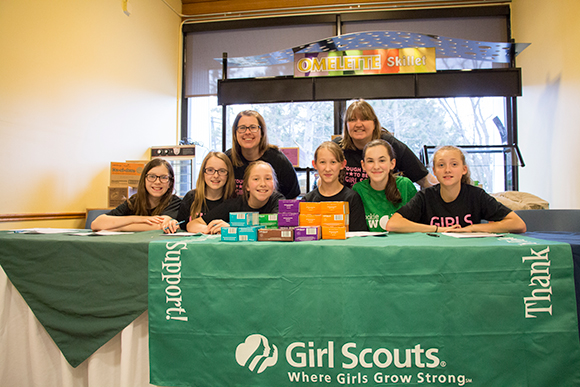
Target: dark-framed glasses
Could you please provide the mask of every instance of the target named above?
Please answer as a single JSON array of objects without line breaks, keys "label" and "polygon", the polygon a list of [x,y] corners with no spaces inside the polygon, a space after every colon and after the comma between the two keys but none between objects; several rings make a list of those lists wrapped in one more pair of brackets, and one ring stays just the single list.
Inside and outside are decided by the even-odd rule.
[{"label": "dark-framed glasses", "polygon": [[228,170],[226,169],[220,168],[222,169],[217,169],[210,167],[204,169],[204,173],[211,176],[212,175],[213,175],[217,172],[219,176],[224,176],[228,174]]},{"label": "dark-framed glasses", "polygon": [[152,174],[146,174],[146,180],[149,182],[154,183],[158,178],[161,183],[168,183],[171,178],[171,177],[167,175],[163,175],[159,176]]},{"label": "dark-framed glasses", "polygon": [[261,130],[261,126],[257,125],[252,125],[248,126],[242,125],[236,128],[238,133],[242,134],[246,132],[249,128],[250,132],[255,133],[259,131],[260,128]]}]

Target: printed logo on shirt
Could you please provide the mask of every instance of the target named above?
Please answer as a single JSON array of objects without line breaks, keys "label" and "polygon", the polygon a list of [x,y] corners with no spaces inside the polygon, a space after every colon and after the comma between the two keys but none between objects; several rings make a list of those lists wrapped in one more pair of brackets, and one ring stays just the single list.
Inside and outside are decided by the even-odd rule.
[{"label": "printed logo on shirt", "polygon": [[[459,218],[459,216],[451,217],[439,217],[435,216],[431,218],[430,225],[435,225],[441,227],[450,227],[456,224],[462,225],[461,224]],[[472,225],[473,223],[471,220],[471,214],[466,214],[463,219],[464,223],[468,225]]]},{"label": "printed logo on shirt", "polygon": [[366,173],[362,169],[362,167],[352,167],[346,166],[345,171],[346,171],[345,178],[345,183],[352,185],[356,184],[356,183],[366,179],[368,177]]},{"label": "printed logo on shirt", "polygon": [[243,188],[242,190],[243,183],[243,179],[235,179],[236,190],[236,194],[239,196],[241,196],[243,193]]},{"label": "printed logo on shirt", "polygon": [[364,217],[366,218],[369,229],[375,229],[379,227],[383,230],[387,231],[386,230],[386,225],[389,219],[389,215],[385,215],[381,217],[380,218],[378,214],[369,214]]}]

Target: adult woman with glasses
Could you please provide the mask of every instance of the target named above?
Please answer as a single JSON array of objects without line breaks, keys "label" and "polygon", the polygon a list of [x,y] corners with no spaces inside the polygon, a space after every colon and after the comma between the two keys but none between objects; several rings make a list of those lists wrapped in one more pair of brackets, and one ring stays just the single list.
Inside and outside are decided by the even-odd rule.
[{"label": "adult woman with glasses", "polygon": [[161,159],[154,159],[147,163],[141,174],[136,194],[108,213],[99,216],[92,222],[91,227],[94,231],[104,230],[119,231],[145,231],[161,229],[167,226],[163,224],[176,217],[181,201],[179,197],[173,194],[174,184],[174,172],[168,161]]},{"label": "adult woman with glasses", "polygon": [[268,143],[266,124],[264,119],[258,112],[251,110],[247,110],[239,112],[234,121],[232,129],[232,148],[225,152],[231,160],[233,165],[236,188],[238,195],[242,193],[242,188],[245,170],[250,163],[254,161],[261,160],[270,164],[274,170],[278,178],[279,185],[278,190],[285,198],[290,199],[297,197],[300,193],[300,188],[296,173],[291,163],[283,153],[274,145]]},{"label": "adult woman with glasses", "polygon": [[218,206],[226,199],[235,197],[235,187],[233,167],[230,160],[224,153],[211,151],[207,154],[202,163],[196,185],[196,189],[189,191],[184,197],[178,212],[176,220],[171,221],[169,230],[172,232],[177,229],[173,224],[179,222],[181,229],[186,230],[188,222],[209,212]]},{"label": "adult woman with glasses", "polygon": [[347,161],[345,181],[345,185],[349,187],[368,178],[361,165],[363,150],[366,144],[379,138],[388,142],[394,150],[397,163],[395,172],[400,172],[407,178],[425,188],[429,187],[437,181],[428,171],[413,152],[402,142],[381,126],[375,111],[369,103],[361,99],[352,103],[347,109],[344,119],[343,137],[336,137],[333,141],[339,144],[343,150]]}]

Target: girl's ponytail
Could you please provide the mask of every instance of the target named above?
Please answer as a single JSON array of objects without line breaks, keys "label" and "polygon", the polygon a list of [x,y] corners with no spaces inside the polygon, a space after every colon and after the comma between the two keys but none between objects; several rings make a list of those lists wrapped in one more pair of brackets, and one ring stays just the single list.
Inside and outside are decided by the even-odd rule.
[{"label": "girl's ponytail", "polygon": [[396,177],[392,170],[389,173],[389,175],[387,185],[385,188],[385,193],[387,200],[394,204],[398,204],[402,202],[402,197],[400,192],[397,187],[396,182]]}]

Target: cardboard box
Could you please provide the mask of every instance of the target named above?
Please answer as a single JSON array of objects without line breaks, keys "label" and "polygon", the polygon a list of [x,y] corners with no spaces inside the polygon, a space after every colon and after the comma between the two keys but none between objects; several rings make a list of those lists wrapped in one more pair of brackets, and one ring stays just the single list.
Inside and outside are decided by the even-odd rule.
[{"label": "cardboard box", "polygon": [[234,227],[238,227],[255,226],[259,225],[259,212],[232,212],[229,214],[230,226]]},{"label": "cardboard box", "polygon": [[260,226],[264,226],[265,228],[274,229],[278,228],[278,216],[277,212],[272,214],[259,214],[259,224]]},{"label": "cardboard box", "polygon": [[322,229],[322,239],[346,239],[346,228],[344,227],[333,227],[323,226]]},{"label": "cardboard box", "polygon": [[281,213],[299,213],[300,209],[299,205],[301,201],[297,200],[290,200],[282,199],[284,200],[279,200],[278,205],[279,209],[278,212]]},{"label": "cardboard box", "polygon": [[129,186],[108,186],[108,207],[115,208],[121,204],[133,195],[137,193],[137,188]]},{"label": "cardboard box", "polygon": [[324,226],[340,227],[344,227],[348,226],[348,219],[349,219],[348,215],[342,214],[322,214],[321,217],[321,225]]},{"label": "cardboard box", "polygon": [[312,226],[321,226],[321,215],[319,214],[301,214],[303,213],[299,214],[299,226],[305,226],[303,227]]},{"label": "cardboard box", "polygon": [[311,226],[303,227],[301,226],[294,229],[294,241],[313,241],[321,239],[321,226]]},{"label": "cardboard box", "polygon": [[238,240],[238,228],[234,227],[222,227],[221,230],[221,241],[233,242],[237,242]]},{"label": "cardboard box", "polygon": [[300,214],[321,214],[321,203],[319,202],[307,202],[301,201],[299,206],[300,210]]},{"label": "cardboard box", "polygon": [[297,213],[278,213],[278,227],[294,227],[299,225],[299,214]]},{"label": "cardboard box", "polygon": [[239,227],[238,230],[238,241],[242,242],[245,241],[257,241],[258,239],[258,230],[261,229],[261,226],[245,226],[243,227]]},{"label": "cardboard box", "polygon": [[321,202],[321,214],[349,214],[349,206],[348,202],[344,201],[340,202]]},{"label": "cardboard box", "polygon": [[291,163],[293,167],[299,167],[300,163],[299,159],[300,149],[297,147],[279,147],[279,149],[288,159]]},{"label": "cardboard box", "polygon": [[278,229],[263,229],[258,229],[258,241],[283,241],[292,242],[294,239],[294,229],[290,228]]},{"label": "cardboard box", "polygon": [[110,186],[131,186],[136,187],[138,186],[140,177],[143,170],[148,161],[133,161],[129,162],[111,162],[110,169]]}]

